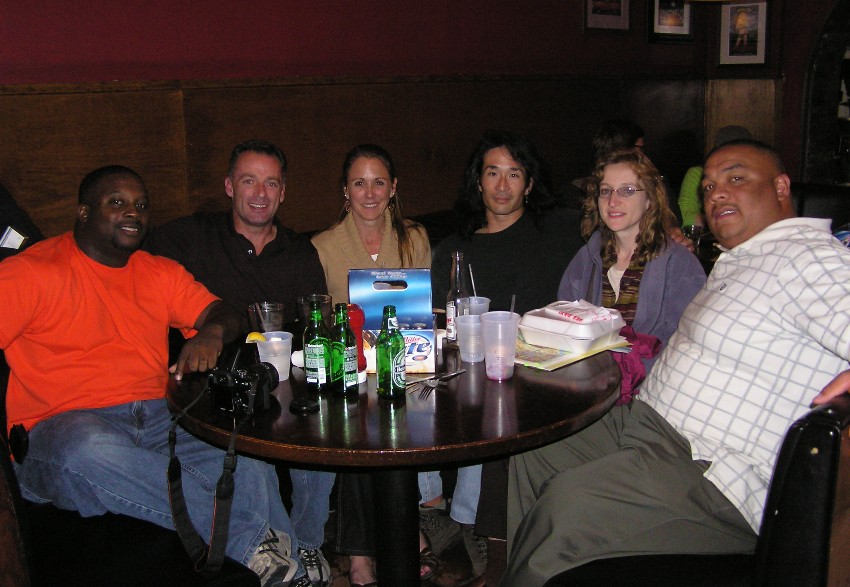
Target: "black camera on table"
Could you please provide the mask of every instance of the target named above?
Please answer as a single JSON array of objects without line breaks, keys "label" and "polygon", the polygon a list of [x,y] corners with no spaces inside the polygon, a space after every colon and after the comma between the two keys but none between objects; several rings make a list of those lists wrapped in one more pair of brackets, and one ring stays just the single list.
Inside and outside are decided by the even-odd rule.
[{"label": "black camera on table", "polygon": [[236,415],[249,416],[255,412],[269,410],[272,398],[271,393],[279,384],[279,377],[276,369],[273,365],[260,361],[257,344],[240,342],[226,346],[216,365],[208,374],[208,388],[213,405],[222,410]]}]

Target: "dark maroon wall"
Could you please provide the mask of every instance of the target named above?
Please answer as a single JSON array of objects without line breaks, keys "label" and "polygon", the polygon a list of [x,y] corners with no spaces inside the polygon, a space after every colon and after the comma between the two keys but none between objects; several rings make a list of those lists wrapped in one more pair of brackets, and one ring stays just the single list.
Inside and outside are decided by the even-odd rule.
[{"label": "dark maroon wall", "polygon": [[0,84],[131,80],[206,79],[294,76],[349,76],[527,74],[625,75],[680,78],[785,76],[782,110],[782,151],[792,170],[798,168],[805,73],[823,22],[838,0],[770,0],[769,63],[763,67],[717,66],[717,3],[694,2],[694,43],[682,44],[649,43],[646,36],[647,0],[631,0],[630,31],[585,30],[585,0],[534,0],[527,2],[496,0],[427,0],[416,2],[396,0],[253,0],[245,3],[231,0],[123,0],[42,0],[38,2],[0,1]]},{"label": "dark maroon wall", "polygon": [[69,82],[124,80],[202,79],[303,75],[512,74],[544,73],[571,74],[631,74],[668,72],[672,75],[698,77],[704,74],[704,51],[700,43],[683,45],[649,44],[646,39],[646,0],[631,0],[630,32],[585,31],[583,0],[538,0],[529,2],[432,0],[413,2],[394,0],[362,1],[344,0],[253,0],[245,3],[231,0],[123,0],[119,3],[105,0],[43,0],[31,3],[2,0],[0,7],[0,83]]}]

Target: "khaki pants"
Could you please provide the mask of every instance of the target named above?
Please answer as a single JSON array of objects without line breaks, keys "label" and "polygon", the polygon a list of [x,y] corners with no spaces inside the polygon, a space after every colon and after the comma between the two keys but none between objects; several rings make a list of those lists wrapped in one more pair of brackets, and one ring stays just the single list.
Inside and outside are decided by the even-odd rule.
[{"label": "khaki pants", "polygon": [[639,400],[630,405],[616,407],[599,421],[577,434],[551,445],[511,458],[508,491],[508,565],[501,585],[530,587],[543,584],[557,574],[595,559],[630,555],[672,553],[748,553],[754,550],[756,535],[741,514],[703,474],[709,464],[692,460],[689,443],[650,407]]}]

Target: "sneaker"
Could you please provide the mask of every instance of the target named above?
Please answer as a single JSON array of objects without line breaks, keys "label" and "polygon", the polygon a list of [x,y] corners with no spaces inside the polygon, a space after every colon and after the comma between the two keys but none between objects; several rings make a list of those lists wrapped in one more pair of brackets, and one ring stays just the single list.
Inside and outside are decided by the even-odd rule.
[{"label": "sneaker", "polygon": [[320,549],[305,549],[299,548],[298,553],[298,557],[306,571],[306,575],[309,581],[305,586],[314,587],[328,587],[331,576],[331,570],[328,562]]},{"label": "sneaker", "polygon": [[273,529],[269,528],[262,542],[248,562],[247,566],[259,576],[261,587],[289,587],[292,580],[297,570],[297,562],[291,558],[291,541],[289,536],[284,533],[277,534]]},{"label": "sneaker", "polygon": [[429,509],[431,510],[420,509],[420,531],[424,534],[433,553],[438,556],[448,548],[462,539],[462,532],[461,525],[450,517],[447,512],[437,509]]},{"label": "sneaker", "polygon": [[484,574],[487,568],[488,550],[487,538],[473,533],[473,525],[463,525],[463,537],[464,545],[471,562],[473,576],[477,578]]},{"label": "sneaker", "polygon": [[[290,587],[312,587],[314,584],[307,575],[304,575],[293,581],[290,585]],[[322,583],[321,585],[326,585],[327,587],[328,583]]]}]

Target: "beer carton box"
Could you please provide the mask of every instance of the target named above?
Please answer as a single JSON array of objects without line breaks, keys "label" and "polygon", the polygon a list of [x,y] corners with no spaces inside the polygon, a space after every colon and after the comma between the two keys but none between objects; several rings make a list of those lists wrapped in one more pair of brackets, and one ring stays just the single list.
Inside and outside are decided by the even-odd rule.
[{"label": "beer carton box", "polygon": [[367,360],[367,372],[375,372],[375,345],[380,331],[384,305],[395,305],[400,329],[406,344],[406,373],[433,373],[435,369],[436,346],[435,342],[431,293],[430,269],[383,269],[349,269],[349,302],[360,305],[365,314],[364,337],[364,350]]}]

